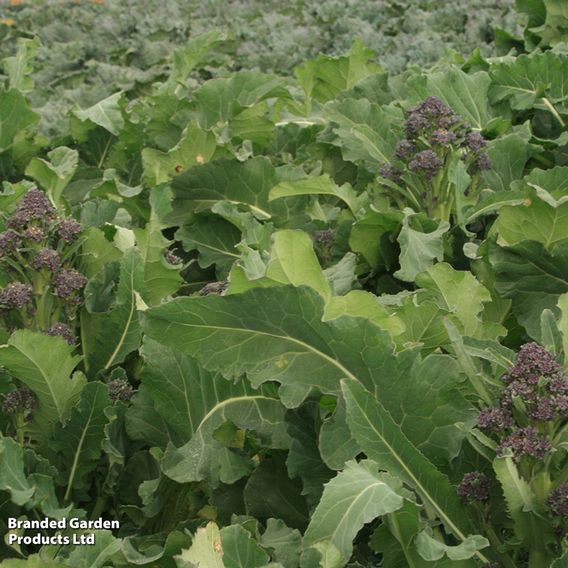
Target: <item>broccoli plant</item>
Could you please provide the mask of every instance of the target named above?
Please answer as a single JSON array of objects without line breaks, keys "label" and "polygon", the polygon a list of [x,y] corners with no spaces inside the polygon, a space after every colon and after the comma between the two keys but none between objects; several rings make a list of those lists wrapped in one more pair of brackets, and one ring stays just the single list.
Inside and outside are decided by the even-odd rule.
[{"label": "broccoli plant", "polygon": [[[568,471],[566,464],[565,440],[568,433],[568,377],[550,352],[536,343],[532,342],[523,345],[517,354],[514,364],[501,378],[503,384],[496,406],[484,408],[477,418],[477,429],[482,433],[475,438],[483,442],[483,454],[488,449],[494,455],[493,466],[497,482],[501,487],[514,523],[513,531],[518,541],[510,533],[508,540],[511,544],[504,557],[507,566],[516,566],[528,559],[528,566],[545,566],[559,552],[561,539],[568,528]],[[489,527],[494,523],[497,512],[488,505],[492,482],[484,472],[474,471],[465,474],[457,490],[461,498],[475,505],[482,526]],[[493,535],[509,533],[501,528],[488,531]]]},{"label": "broccoli plant", "polygon": [[[400,209],[410,205],[417,212],[422,211],[435,218],[448,221],[465,195],[473,197],[478,189],[480,177],[483,171],[491,169],[491,162],[486,150],[486,142],[480,132],[474,130],[439,98],[431,96],[409,111],[405,124],[406,137],[398,142],[392,162],[385,164],[380,171],[380,184],[383,190]],[[467,186],[462,182],[467,179]]]},{"label": "broccoli plant", "polygon": [[60,336],[71,344],[75,343],[74,329],[78,307],[82,304],[81,292],[87,281],[86,277],[75,268],[82,230],[81,225],[72,218],[60,215],[43,192],[37,189],[30,189],[18,202],[14,212],[5,219],[6,230],[0,233],[0,264],[7,280],[0,291],[0,306],[3,323],[8,331],[20,328],[27,328],[53,336]]}]

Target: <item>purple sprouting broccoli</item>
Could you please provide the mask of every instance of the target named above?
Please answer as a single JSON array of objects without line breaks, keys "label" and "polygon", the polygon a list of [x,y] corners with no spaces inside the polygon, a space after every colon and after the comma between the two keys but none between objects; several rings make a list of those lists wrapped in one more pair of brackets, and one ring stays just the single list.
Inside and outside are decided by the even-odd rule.
[{"label": "purple sprouting broccoli", "polygon": [[509,412],[501,408],[487,408],[482,410],[477,419],[477,426],[481,429],[490,432],[500,432],[509,428],[513,425],[513,417]]},{"label": "purple sprouting broccoli", "polygon": [[21,246],[21,239],[19,235],[13,229],[9,229],[0,233],[0,257],[6,256],[15,251]]},{"label": "purple sprouting broccoli", "polygon": [[314,231],[313,238],[314,242],[319,243],[325,246],[330,246],[334,242],[335,236],[335,232],[331,229],[325,229],[319,230]]},{"label": "purple sprouting broccoli", "polygon": [[446,129],[441,128],[436,130],[432,133],[431,142],[432,144],[449,145],[456,141],[457,137],[456,134]]},{"label": "purple sprouting broccoli", "polygon": [[485,474],[478,472],[471,472],[466,474],[465,474],[460,484],[457,489],[458,496],[463,500],[468,502],[481,501],[487,501],[490,497],[490,479]]},{"label": "purple sprouting broccoli", "polygon": [[563,484],[558,487],[552,491],[547,500],[548,505],[554,514],[560,517],[568,518],[568,484]]},{"label": "purple sprouting broccoli", "polygon": [[412,160],[408,164],[409,169],[420,174],[424,174],[427,179],[431,179],[439,172],[443,165],[442,161],[433,150],[425,150],[416,154]]},{"label": "purple sprouting broccoli", "polygon": [[32,262],[32,267],[37,270],[45,269],[49,271],[54,273],[60,268],[61,264],[61,260],[57,251],[47,248],[43,248],[37,252]]},{"label": "purple sprouting broccoli", "polygon": [[35,410],[36,406],[36,398],[34,394],[30,389],[23,387],[12,391],[4,395],[4,399],[2,405],[2,410],[7,414],[15,414],[22,413],[27,416]]},{"label": "purple sprouting broccoli", "polygon": [[395,155],[398,159],[402,160],[406,160],[410,156],[417,152],[417,143],[411,140],[403,139],[396,144],[395,150]]},{"label": "purple sprouting broccoli", "polygon": [[171,251],[172,250],[166,249],[164,252],[164,258],[168,264],[175,266],[177,266],[181,264],[182,263],[182,259]]},{"label": "purple sprouting broccoli", "polygon": [[33,298],[33,289],[31,285],[17,282],[10,282],[0,293],[0,305],[2,305],[6,308],[13,309],[19,309],[31,303]]},{"label": "purple sprouting broccoli", "polygon": [[44,193],[37,189],[30,189],[19,202],[13,215],[9,218],[7,223],[9,227],[17,229],[26,227],[31,221],[39,221],[43,223],[50,223],[56,216],[56,211]]},{"label": "purple sprouting broccoli", "polygon": [[66,324],[59,322],[49,327],[45,332],[45,335],[49,336],[60,337],[64,339],[68,343],[71,345],[74,345],[76,341],[75,337],[70,327]]},{"label": "purple sprouting broccoli", "polygon": [[66,299],[71,297],[76,292],[80,291],[87,283],[87,278],[75,269],[63,269],[54,277],[54,285],[55,293],[58,297]]},{"label": "purple sprouting broccoli", "polygon": [[115,404],[120,401],[124,402],[128,402],[132,396],[133,390],[131,386],[128,382],[123,379],[114,379],[108,383],[108,392],[109,398],[113,404]]},{"label": "purple sprouting broccoli", "polygon": [[545,348],[535,342],[531,342],[523,345],[517,354],[514,364],[502,378],[505,383],[509,383],[516,380],[520,380],[531,384],[536,385],[542,377],[555,375],[560,372],[562,368]]},{"label": "purple sprouting broccoli", "polygon": [[521,457],[528,456],[541,461],[551,449],[551,444],[547,437],[541,434],[531,425],[526,427],[517,429],[507,436],[503,438],[497,449],[497,455],[503,456],[508,448],[513,452],[514,461],[519,461]]},{"label": "purple sprouting broccoli", "polygon": [[46,237],[46,232],[43,228],[35,226],[31,226],[26,229],[23,233],[24,238],[35,242],[39,242],[43,241]]},{"label": "purple sprouting broccoli", "polygon": [[211,282],[205,285],[199,292],[199,294],[204,296],[207,295],[222,295],[228,287],[228,281],[218,281],[216,282]]},{"label": "purple sprouting broccoli", "polygon": [[391,164],[389,163],[383,165],[380,169],[380,175],[384,178],[392,181],[396,183],[400,183],[402,178],[402,171]]},{"label": "purple sprouting broccoli", "polygon": [[58,223],[57,228],[57,233],[62,240],[69,244],[73,243],[78,237],[82,231],[82,225],[72,218],[64,218]]},{"label": "purple sprouting broccoli", "polygon": [[472,131],[466,135],[465,142],[465,146],[469,149],[474,152],[481,152],[486,146],[486,141],[482,134],[476,131]]}]

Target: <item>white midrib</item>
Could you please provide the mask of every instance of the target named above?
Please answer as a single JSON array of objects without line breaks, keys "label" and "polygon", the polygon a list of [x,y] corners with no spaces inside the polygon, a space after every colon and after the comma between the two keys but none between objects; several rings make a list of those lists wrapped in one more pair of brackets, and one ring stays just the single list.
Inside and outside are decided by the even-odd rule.
[{"label": "white midrib", "polygon": [[84,442],[86,434],[91,422],[95,406],[96,405],[92,404],[90,412],[89,417],[85,426],[82,431],[77,448],[75,454],[67,485],[67,489],[64,497],[64,501],[68,500],[72,487],[77,466]]},{"label": "white midrib", "polygon": [[[466,541],[466,537],[462,532],[446,514],[444,510],[429,493],[402,460],[382,435],[375,427],[368,418],[362,406],[361,407],[353,396],[351,399],[358,407],[369,426],[381,441],[385,445],[389,452],[395,459],[420,491],[427,499],[435,509],[443,522],[450,526],[455,535],[462,541]],[[489,563],[489,559],[477,550],[475,554],[485,563]]]},{"label": "white midrib", "polygon": [[230,331],[240,333],[245,333],[270,337],[293,343],[301,346],[315,354],[320,356],[340,370],[345,373],[345,377],[360,382],[355,375],[354,375],[340,363],[328,355],[299,340],[289,336],[273,334],[263,331],[240,328],[206,325],[193,324],[180,322],[176,322],[176,323],[185,327],[200,328],[223,331]]}]

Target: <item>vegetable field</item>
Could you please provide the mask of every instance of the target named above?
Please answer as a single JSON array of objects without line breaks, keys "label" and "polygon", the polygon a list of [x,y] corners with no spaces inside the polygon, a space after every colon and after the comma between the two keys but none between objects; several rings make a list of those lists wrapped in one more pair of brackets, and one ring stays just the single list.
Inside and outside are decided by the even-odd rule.
[{"label": "vegetable field", "polygon": [[0,568],[104,567],[221,568],[564,568],[568,567],[568,10],[563,0],[437,3],[421,1],[174,2],[132,1],[31,2],[13,0],[0,4],[0,562]]}]

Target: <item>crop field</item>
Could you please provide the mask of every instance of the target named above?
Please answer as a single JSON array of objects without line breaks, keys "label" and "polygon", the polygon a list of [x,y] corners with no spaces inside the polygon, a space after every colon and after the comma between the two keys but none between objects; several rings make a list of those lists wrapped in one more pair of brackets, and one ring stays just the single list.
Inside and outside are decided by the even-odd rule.
[{"label": "crop field", "polygon": [[0,0],[0,568],[114,567],[185,568],[568,568],[568,3],[563,0],[391,0],[201,0]]}]

